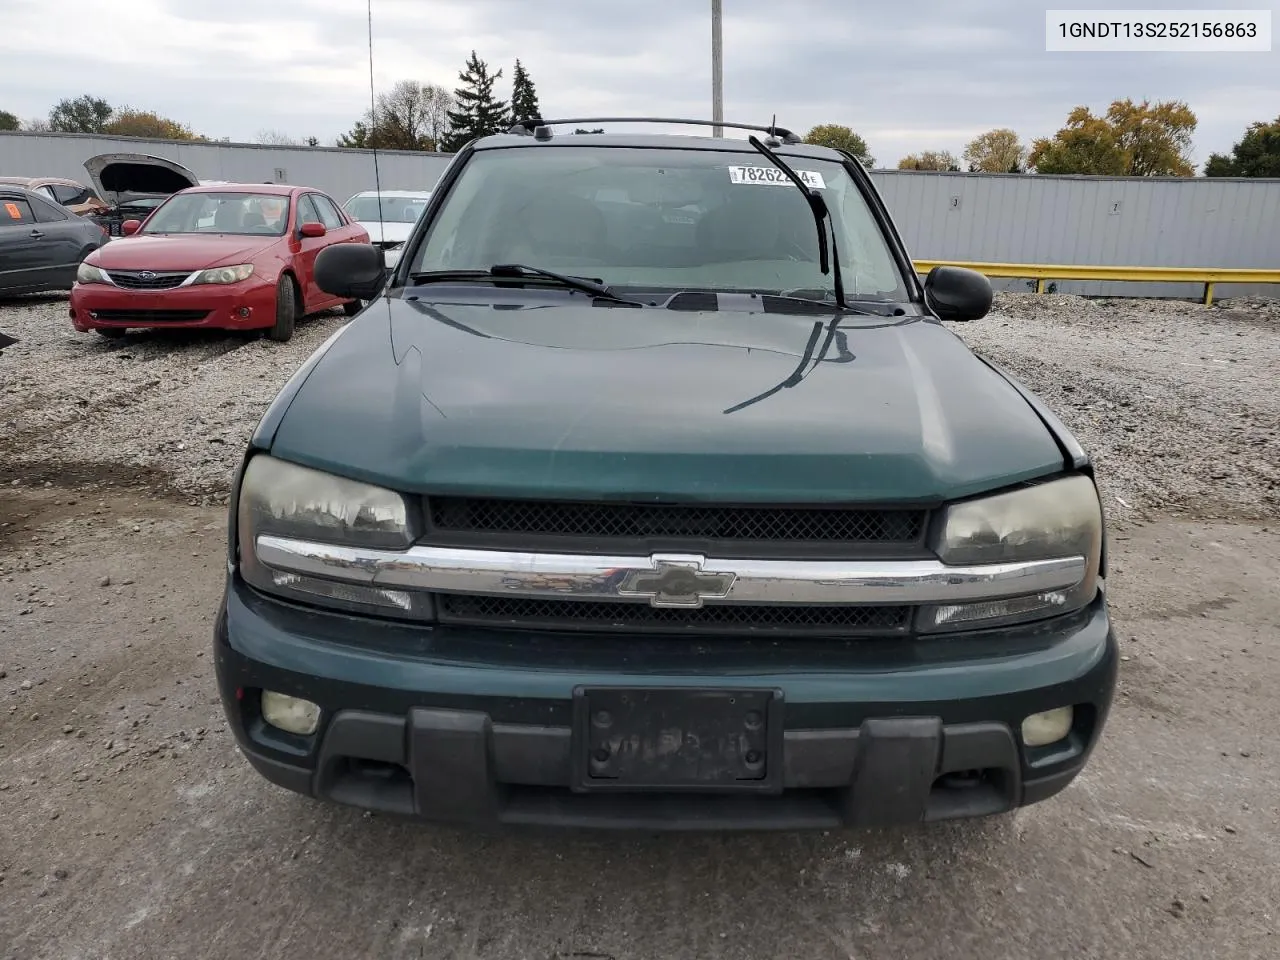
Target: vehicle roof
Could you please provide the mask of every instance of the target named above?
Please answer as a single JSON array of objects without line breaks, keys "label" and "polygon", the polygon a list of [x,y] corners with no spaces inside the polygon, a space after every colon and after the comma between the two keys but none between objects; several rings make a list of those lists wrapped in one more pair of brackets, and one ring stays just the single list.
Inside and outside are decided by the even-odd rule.
[{"label": "vehicle roof", "polygon": [[384,197],[395,197],[416,198],[430,196],[432,190],[385,190],[371,190],[361,191],[353,195],[350,199],[358,197],[375,196],[380,195]]},{"label": "vehicle roof", "polygon": [[231,183],[203,183],[198,186],[186,188],[179,192],[186,193],[216,193],[237,192],[282,195],[289,195],[295,192],[312,192],[323,193],[320,189],[293,185],[270,183]]},{"label": "vehicle roof", "polygon": [[79,182],[71,179],[58,177],[34,177],[12,176],[0,176],[0,183],[22,185],[54,184],[84,187]]},{"label": "vehicle roof", "polygon": [[38,193],[18,184],[7,182],[0,182],[0,193],[11,196],[17,196],[24,199],[34,197],[46,203],[50,203],[57,206],[56,202],[51,200],[48,196]]},{"label": "vehicle roof", "polygon": [[[538,141],[533,135],[502,133],[480,139],[473,144],[476,150],[519,148],[591,147],[609,148],[657,148],[744,152],[759,155],[744,137],[713,137],[672,134],[634,133],[577,134],[567,131],[559,131],[549,140]],[[804,143],[790,144],[770,148],[779,155],[808,157],[840,162],[845,159],[838,151],[824,146]],[[757,134],[763,141],[765,134]]]}]

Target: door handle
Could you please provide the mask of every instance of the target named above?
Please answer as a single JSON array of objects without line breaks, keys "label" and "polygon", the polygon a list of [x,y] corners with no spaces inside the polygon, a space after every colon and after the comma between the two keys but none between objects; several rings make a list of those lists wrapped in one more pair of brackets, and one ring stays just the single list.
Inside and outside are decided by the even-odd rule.
[{"label": "door handle", "polygon": [[30,235],[33,239],[37,239],[42,238],[45,234],[41,231],[37,229],[31,229]]}]

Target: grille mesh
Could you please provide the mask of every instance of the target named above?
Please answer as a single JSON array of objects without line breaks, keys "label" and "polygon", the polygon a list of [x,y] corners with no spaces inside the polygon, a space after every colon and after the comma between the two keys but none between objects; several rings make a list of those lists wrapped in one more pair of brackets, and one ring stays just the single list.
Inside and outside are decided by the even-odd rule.
[{"label": "grille mesh", "polygon": [[921,510],[877,510],[833,507],[742,507],[582,503],[553,501],[436,497],[427,500],[435,529],[448,532],[526,535],[543,535],[609,539],[660,537],[807,543],[913,543],[922,537],[926,513]]},{"label": "grille mesh", "polygon": [[143,278],[140,271],[111,271],[110,276],[117,286],[127,289],[172,289],[180,286],[189,275],[190,271],[178,273],[155,273],[153,277]]},{"label": "grille mesh", "polygon": [[867,635],[904,632],[910,620],[909,606],[791,605],[711,605],[689,610],[652,607],[644,603],[496,597],[440,593],[437,598],[440,621],[544,628],[555,626],[612,631],[659,631],[667,633],[697,633]]}]

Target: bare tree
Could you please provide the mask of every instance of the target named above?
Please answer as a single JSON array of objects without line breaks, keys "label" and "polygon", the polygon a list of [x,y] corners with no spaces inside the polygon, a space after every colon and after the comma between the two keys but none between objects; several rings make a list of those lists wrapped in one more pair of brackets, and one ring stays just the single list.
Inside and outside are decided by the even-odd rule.
[{"label": "bare tree", "polygon": [[299,141],[283,132],[275,129],[264,129],[259,131],[256,137],[256,142],[260,144],[269,145],[292,146],[300,145]]}]

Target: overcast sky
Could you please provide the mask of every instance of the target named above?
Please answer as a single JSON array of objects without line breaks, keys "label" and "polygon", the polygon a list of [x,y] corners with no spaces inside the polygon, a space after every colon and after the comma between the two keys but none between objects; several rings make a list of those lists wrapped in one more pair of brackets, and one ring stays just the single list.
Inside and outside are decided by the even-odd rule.
[{"label": "overcast sky", "polygon": [[[1280,115],[1280,52],[1239,54],[1069,54],[1044,52],[1044,7],[1021,0],[773,0],[724,0],[725,119],[777,123],[803,132],[818,122],[846,123],[864,136],[879,165],[893,166],[902,155],[924,149],[960,150],[973,135],[996,126],[1013,126],[1025,139],[1053,133],[1076,103],[1101,111],[1115,98],[1185,99],[1197,114],[1196,159],[1229,149],[1249,123]],[[0,108],[27,118],[44,116],[58,99],[87,93],[170,116],[209,136],[251,142],[266,128],[332,143],[369,105],[366,0],[5,0],[0,34]],[[373,0],[374,84],[381,90],[406,77],[452,88],[471,49],[504,75],[498,86],[506,97],[513,60],[519,56],[535,82],[545,116],[617,115],[710,116],[710,0]],[[1200,9],[1272,5],[1195,0]],[[1128,5],[1086,0],[1077,6],[1113,9]]]}]

